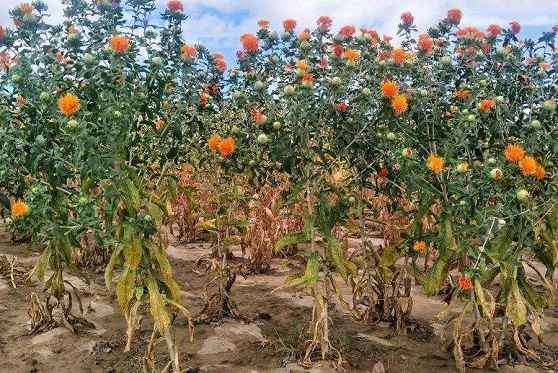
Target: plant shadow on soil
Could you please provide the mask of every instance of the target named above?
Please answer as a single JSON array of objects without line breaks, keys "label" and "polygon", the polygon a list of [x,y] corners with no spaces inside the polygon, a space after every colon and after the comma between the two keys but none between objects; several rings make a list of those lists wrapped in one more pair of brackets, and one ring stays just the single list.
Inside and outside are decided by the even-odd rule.
[{"label": "plant shadow on soil", "polygon": [[[233,287],[233,296],[242,315],[253,320],[249,323],[233,320],[225,320],[220,323],[196,325],[194,339],[190,343],[187,322],[179,317],[174,323],[182,362],[182,368],[188,372],[300,372],[305,371],[296,365],[296,360],[300,355],[301,332],[311,318],[311,299],[285,290],[271,294],[272,290],[282,284],[290,270],[282,269],[278,259],[268,274],[239,278]],[[13,289],[5,279],[0,279],[0,372],[20,373],[27,372],[142,372],[143,359],[152,329],[147,309],[143,309],[143,321],[136,335],[130,352],[124,353],[125,337],[125,321],[114,298],[105,288],[102,270],[88,274],[92,281],[91,286],[81,283],[88,318],[96,325],[96,329],[76,335],[61,327],[37,336],[27,336],[29,328],[27,313],[28,297],[31,291],[41,292],[40,286],[35,283]],[[443,305],[419,297],[415,304],[419,309],[413,329],[404,336],[393,336],[388,325],[367,326],[353,322],[337,309],[333,313],[332,339],[346,360],[345,372],[371,372],[376,363],[382,362],[386,372],[455,372],[451,355],[442,349],[438,339],[431,331],[428,317],[437,313]],[[205,250],[188,246],[174,248],[175,256],[172,260],[175,276],[184,293],[183,302],[195,315],[204,304],[202,295],[207,278],[195,271],[196,258]],[[12,245],[5,234],[0,237],[0,254],[18,255],[29,269],[34,254],[29,252],[24,245]],[[166,345],[160,342],[156,347],[156,364],[161,367],[167,363]],[[334,368],[326,363],[312,372],[334,372]]]}]

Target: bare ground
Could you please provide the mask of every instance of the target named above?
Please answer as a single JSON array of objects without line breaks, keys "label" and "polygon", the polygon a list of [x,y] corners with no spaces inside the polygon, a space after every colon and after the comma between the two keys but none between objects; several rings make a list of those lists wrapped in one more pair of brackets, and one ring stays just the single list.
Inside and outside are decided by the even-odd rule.
[{"label": "bare ground", "polygon": [[[22,285],[15,289],[10,286],[9,279],[0,279],[0,372],[21,373],[26,372],[141,372],[146,345],[151,334],[151,326],[147,312],[129,353],[124,353],[125,335],[125,321],[113,296],[104,287],[103,273],[87,273],[92,281],[89,285],[75,276],[69,275],[69,280],[81,290],[87,318],[95,324],[96,329],[75,335],[65,328],[57,328],[40,335],[30,336],[27,312],[29,294],[33,291],[40,293],[40,284]],[[311,298],[286,291],[270,292],[282,284],[291,271],[279,260],[274,260],[271,273],[238,278],[233,288],[233,296],[242,315],[253,321],[247,322],[227,320],[220,323],[196,326],[194,341],[189,342],[187,322],[178,318],[175,323],[183,370],[190,372],[304,372],[296,363],[301,333],[311,317]],[[451,354],[443,349],[431,323],[435,315],[445,307],[439,300],[425,297],[419,290],[414,289],[413,327],[406,336],[393,336],[388,324],[381,324],[373,327],[355,323],[338,310],[333,313],[333,338],[346,360],[345,372],[381,372],[381,366],[388,372],[438,373],[455,372]],[[169,248],[175,275],[183,291],[183,303],[196,314],[204,304],[202,294],[207,277],[195,272],[195,261],[201,256],[208,253],[207,247],[201,244]],[[13,245],[5,233],[0,238],[0,255],[6,254],[18,256],[21,265],[31,267],[38,256],[23,245]],[[549,355],[558,345],[558,310],[552,309],[545,320],[546,342],[549,346]],[[157,361],[161,367],[167,360],[165,343],[160,343],[156,350]],[[315,372],[336,372],[332,365],[325,363],[308,371]],[[526,367],[505,367],[504,372],[533,372],[540,371]]]}]

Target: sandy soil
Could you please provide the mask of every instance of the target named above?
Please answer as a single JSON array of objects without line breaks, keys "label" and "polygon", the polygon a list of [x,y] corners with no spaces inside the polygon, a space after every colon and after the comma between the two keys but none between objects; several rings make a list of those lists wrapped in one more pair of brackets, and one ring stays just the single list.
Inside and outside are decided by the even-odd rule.
[{"label": "sandy soil", "polygon": [[[18,373],[23,372],[141,372],[143,355],[152,330],[147,314],[129,353],[123,353],[125,329],[125,323],[114,298],[104,287],[103,273],[87,273],[93,281],[89,285],[69,273],[67,278],[83,292],[87,318],[95,324],[96,329],[76,335],[64,328],[58,328],[37,336],[28,335],[27,301],[30,293],[42,291],[40,285],[35,283],[13,289],[7,280],[0,277],[0,372]],[[301,372],[306,371],[296,365],[297,347],[300,333],[311,316],[311,299],[288,291],[269,292],[281,285],[291,271],[277,258],[268,274],[239,278],[232,290],[241,314],[255,321],[249,322],[226,320],[222,323],[196,326],[194,342],[189,342],[186,321],[179,319],[175,323],[183,367],[188,372]],[[355,323],[338,311],[333,313],[334,338],[347,361],[346,372],[382,372],[381,366],[388,372],[439,373],[455,371],[450,354],[442,349],[430,320],[445,307],[439,300],[428,298],[415,288],[413,312],[414,328],[405,336],[393,336],[387,323],[372,327]],[[195,314],[203,305],[202,295],[206,277],[195,272],[195,261],[209,251],[205,244],[169,247],[176,278],[184,291],[184,302]],[[23,245],[13,245],[5,233],[0,238],[0,253],[18,256],[21,265],[30,267],[38,256]],[[558,347],[558,310],[550,310],[543,326],[546,331],[546,343]],[[157,358],[161,365],[166,362],[166,346],[161,342],[157,347]],[[528,372],[539,371],[527,367],[505,367],[504,372]],[[307,371],[316,372],[331,372],[335,371],[328,363]]]}]

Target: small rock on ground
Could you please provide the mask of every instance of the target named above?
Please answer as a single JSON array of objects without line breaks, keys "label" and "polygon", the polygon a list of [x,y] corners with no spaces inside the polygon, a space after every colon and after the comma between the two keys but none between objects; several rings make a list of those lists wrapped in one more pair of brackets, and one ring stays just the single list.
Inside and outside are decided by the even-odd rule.
[{"label": "small rock on ground", "polygon": [[221,336],[211,336],[204,341],[202,346],[197,353],[201,355],[205,355],[222,353],[236,350],[236,345],[229,340]]}]

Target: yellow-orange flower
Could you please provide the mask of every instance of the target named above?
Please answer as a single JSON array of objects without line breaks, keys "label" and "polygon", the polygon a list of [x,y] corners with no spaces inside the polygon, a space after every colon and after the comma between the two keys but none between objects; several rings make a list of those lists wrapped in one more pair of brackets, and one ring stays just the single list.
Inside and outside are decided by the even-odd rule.
[{"label": "yellow-orange flower", "polygon": [[542,165],[538,164],[537,165],[534,175],[537,180],[543,180],[546,174],[545,169]]},{"label": "yellow-orange flower", "polygon": [[117,53],[123,53],[127,51],[130,47],[130,41],[126,36],[122,35],[115,35],[111,37],[110,42],[110,46],[113,51]]},{"label": "yellow-orange flower", "polygon": [[361,53],[359,50],[351,49],[347,49],[344,53],[344,57],[348,60],[352,62],[357,62],[359,59],[361,55]]},{"label": "yellow-orange flower", "polygon": [[536,159],[531,156],[525,156],[524,158],[520,160],[518,164],[520,168],[523,175],[526,176],[535,175],[536,171],[537,171],[538,163]]},{"label": "yellow-orange flower", "polygon": [[236,145],[234,138],[230,137],[229,137],[222,140],[219,145],[219,150],[220,154],[224,157],[226,157],[230,155],[235,151]]},{"label": "yellow-orange flower", "polygon": [[406,61],[406,60],[408,57],[408,55],[406,51],[400,48],[397,48],[392,51],[392,57],[395,63],[399,65]]},{"label": "yellow-orange flower", "polygon": [[17,218],[26,215],[29,211],[29,207],[24,201],[18,200],[11,202],[11,213],[12,217]]},{"label": "yellow-orange flower", "polygon": [[296,66],[299,70],[303,71],[307,71],[309,66],[308,63],[309,62],[305,59],[302,59],[296,62]]},{"label": "yellow-orange flower", "polygon": [[427,159],[426,164],[428,169],[429,169],[436,174],[441,173],[444,169],[445,163],[444,159],[434,154],[431,154]]},{"label": "yellow-orange flower", "polygon": [[393,96],[391,103],[392,107],[394,111],[397,115],[401,114],[407,111],[408,109],[408,104],[407,99],[404,95],[400,94]]},{"label": "yellow-orange flower", "polygon": [[506,159],[510,161],[511,162],[516,163],[523,159],[525,156],[525,152],[522,146],[521,145],[513,144],[509,144],[506,148],[504,152]]},{"label": "yellow-orange flower", "polygon": [[216,134],[213,134],[208,140],[208,147],[213,151],[217,151],[222,140],[220,136]]},{"label": "yellow-orange flower", "polygon": [[80,107],[80,101],[78,97],[68,92],[67,94],[59,98],[58,103],[58,108],[64,115],[68,117],[73,115],[79,111]]},{"label": "yellow-orange flower", "polygon": [[381,85],[381,91],[383,96],[392,98],[399,94],[399,87],[397,83],[393,81],[387,80],[388,81],[384,81]]},{"label": "yellow-orange flower", "polygon": [[427,245],[426,242],[422,241],[416,241],[413,246],[414,250],[419,252],[419,253],[423,254],[426,249]]}]

